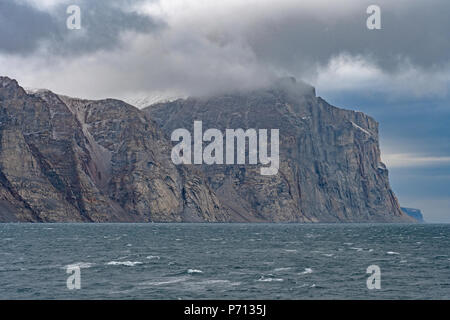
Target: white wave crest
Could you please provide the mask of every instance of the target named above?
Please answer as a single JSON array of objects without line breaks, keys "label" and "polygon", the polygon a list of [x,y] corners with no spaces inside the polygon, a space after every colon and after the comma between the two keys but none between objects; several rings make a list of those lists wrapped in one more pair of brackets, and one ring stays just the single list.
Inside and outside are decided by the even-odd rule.
[{"label": "white wave crest", "polygon": [[263,275],[261,278],[256,281],[263,282],[281,282],[285,280],[281,278],[265,278]]},{"label": "white wave crest", "polygon": [[299,273],[302,274],[309,274],[313,273],[313,269],[309,268],[305,268],[303,272]]},{"label": "white wave crest", "polygon": [[75,263],[66,265],[65,267],[66,269],[77,268],[89,268],[93,266],[94,264],[95,263],[81,262],[77,262]]},{"label": "white wave crest", "polygon": [[203,271],[198,269],[188,269],[187,272],[189,274],[203,273]]},{"label": "white wave crest", "polygon": [[138,261],[111,261],[105,264],[108,265],[116,265],[131,266],[129,267],[134,266],[142,264],[142,262]]},{"label": "white wave crest", "polygon": [[293,269],[290,267],[283,267],[279,268],[276,268],[275,267],[274,272],[278,272],[287,271]]}]

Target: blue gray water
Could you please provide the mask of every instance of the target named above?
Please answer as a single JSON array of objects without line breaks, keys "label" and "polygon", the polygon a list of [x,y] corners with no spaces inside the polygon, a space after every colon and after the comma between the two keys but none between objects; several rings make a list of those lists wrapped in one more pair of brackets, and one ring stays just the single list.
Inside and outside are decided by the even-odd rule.
[{"label": "blue gray water", "polygon": [[[339,224],[90,224],[0,224],[0,299],[384,299],[450,299],[450,225],[429,224],[423,225]],[[368,265],[378,265],[381,270],[381,290],[368,290],[366,284]],[[81,290],[69,290],[66,285],[68,264],[80,266]]]}]

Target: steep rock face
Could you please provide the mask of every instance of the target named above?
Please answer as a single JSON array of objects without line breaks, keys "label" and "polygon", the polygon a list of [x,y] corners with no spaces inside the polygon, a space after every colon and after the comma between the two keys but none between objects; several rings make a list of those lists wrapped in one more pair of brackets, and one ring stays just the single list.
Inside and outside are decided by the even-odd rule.
[{"label": "steep rock face", "polygon": [[228,221],[229,213],[220,204],[212,190],[201,175],[194,174],[187,168],[176,168],[171,162],[168,142],[143,112],[121,101],[113,100],[91,101],[62,97],[45,90],[28,94],[15,81],[5,77],[0,77],[0,221],[91,221],[96,222],[119,221]]},{"label": "steep rock face", "polygon": [[[208,98],[193,98],[154,105],[142,111],[121,101],[111,99],[92,101],[60,96],[45,90],[28,93],[13,80],[0,76],[0,222],[15,221],[49,222],[60,221],[93,222],[206,221],[210,222],[233,221],[300,222],[376,222],[413,221],[400,210],[396,197],[389,187],[387,168],[380,161],[378,142],[378,125],[373,119],[361,113],[335,108],[316,96],[313,88],[296,82],[292,79],[284,79],[270,88],[251,92],[227,94]],[[203,128],[231,129],[244,128],[280,129],[280,170],[275,176],[261,176],[260,165],[174,165],[170,158],[172,143],[166,138],[176,128],[192,129],[194,120],[203,120]]]},{"label": "steep rock face", "polygon": [[172,131],[178,128],[185,128],[193,132],[194,120],[202,120],[204,129],[217,128],[223,132],[227,129],[280,129],[280,168],[278,174],[273,176],[261,176],[258,165],[195,165],[204,172],[223,205],[229,208],[241,221],[302,222],[387,222],[412,220],[401,211],[397,200],[389,185],[387,168],[380,160],[377,122],[363,113],[345,110],[334,107],[315,95],[315,89],[290,78],[281,80],[271,88],[242,93],[238,92],[212,97],[181,99],[173,102],[156,104],[144,109],[163,129],[169,137]]},{"label": "steep rock face", "polygon": [[[47,103],[38,97],[28,95],[16,82],[1,77],[0,82],[1,113],[0,118],[1,125],[0,130],[0,168],[3,187],[22,204],[10,210],[10,214],[17,215],[19,220],[58,221],[66,217],[70,220],[81,222],[82,218],[76,209],[79,204],[80,194],[76,194],[76,190],[79,185],[72,185],[73,188],[67,189],[75,176],[73,175],[63,177],[57,171],[64,171],[64,166],[60,158],[64,157],[72,164],[77,160],[69,155],[71,142],[65,139],[57,140],[53,139],[54,129],[57,131],[53,124],[53,115]],[[32,212],[25,216],[25,212]]]},{"label": "steep rock face", "polygon": [[83,126],[83,130],[89,145],[90,153],[95,157],[97,166],[90,169],[97,185],[127,212],[137,217],[139,221],[227,221],[227,212],[221,209],[214,194],[204,181],[203,176],[198,177],[185,168],[176,168],[170,159],[170,145],[161,132],[145,113],[121,101],[109,99],[100,101],[92,101],[62,97],[62,99],[77,117]]}]

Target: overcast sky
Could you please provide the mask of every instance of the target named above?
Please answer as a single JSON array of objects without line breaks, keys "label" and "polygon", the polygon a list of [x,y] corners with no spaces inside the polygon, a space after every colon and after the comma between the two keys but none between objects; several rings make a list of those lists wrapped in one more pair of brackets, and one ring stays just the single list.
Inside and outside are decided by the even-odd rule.
[{"label": "overcast sky", "polygon": [[[274,78],[288,75],[303,79],[315,86],[318,94],[339,107],[364,111],[379,120],[383,158],[390,169],[391,183],[402,205],[417,207],[423,210],[429,221],[450,221],[450,18],[450,0],[344,0],[336,1],[314,0],[216,0],[8,0],[0,0],[0,74],[15,78],[24,87],[48,88],[58,93],[87,98],[115,97],[124,99],[147,96],[165,97],[210,94],[237,88],[250,88],[265,85]],[[366,28],[367,6],[377,4],[381,9],[381,30],[370,30]],[[81,30],[67,30],[67,7],[73,3],[81,7]]]}]

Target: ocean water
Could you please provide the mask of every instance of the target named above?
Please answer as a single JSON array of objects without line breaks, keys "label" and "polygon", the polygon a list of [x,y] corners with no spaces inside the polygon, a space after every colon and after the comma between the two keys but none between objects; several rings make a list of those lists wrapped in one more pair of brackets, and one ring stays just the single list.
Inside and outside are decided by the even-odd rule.
[{"label": "ocean water", "polygon": [[[438,224],[411,225],[407,224],[164,224],[0,224],[0,299],[450,299],[450,225]],[[369,265],[378,265],[381,272],[381,289],[368,290],[366,282],[369,275],[366,271]],[[80,266],[80,289],[68,290],[66,282],[68,277],[67,266]]]}]

